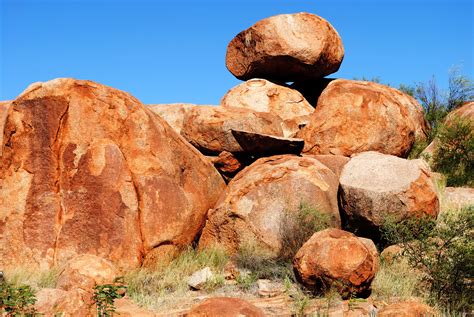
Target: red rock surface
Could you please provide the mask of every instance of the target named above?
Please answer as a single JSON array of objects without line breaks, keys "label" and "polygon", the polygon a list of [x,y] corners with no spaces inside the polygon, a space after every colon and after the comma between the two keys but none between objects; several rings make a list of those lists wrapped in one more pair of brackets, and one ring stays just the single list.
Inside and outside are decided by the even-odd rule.
[{"label": "red rock surface", "polygon": [[366,151],[376,151],[387,154],[403,157],[407,156],[416,138],[421,139],[426,137],[427,124],[424,119],[422,108],[415,99],[395,89],[382,85],[370,82],[339,79],[331,81],[319,98],[317,106],[311,117],[309,124],[298,133],[297,137],[305,140],[305,153],[318,154],[331,154],[347,156]]},{"label": "red rock surface", "polygon": [[96,285],[113,283],[116,276],[117,276],[118,272],[114,265],[111,262],[96,256],[88,254],[81,255],[78,255],[67,262],[59,275],[56,287],[67,291],[79,288],[80,289],[90,292]]},{"label": "red rock surface", "polygon": [[185,139],[202,152],[206,154],[217,154],[225,151],[233,153],[246,152],[232,134],[232,130],[237,130],[260,134],[264,134],[281,137],[283,136],[283,131],[281,125],[282,122],[280,118],[269,113],[257,112],[249,109],[213,106],[201,106],[193,108],[185,114],[184,125],[181,133]]},{"label": "red rock surface", "polygon": [[81,316],[82,317],[91,317],[96,316],[95,307],[92,305],[93,301],[91,293],[80,289],[75,289],[70,291],[66,291],[61,289],[55,289],[45,288],[40,290],[35,294],[37,300],[34,306],[40,315],[50,317],[56,316],[73,317]]},{"label": "red rock surface", "polygon": [[31,264],[47,267],[56,264],[62,264],[78,254],[91,254],[106,258],[116,264],[120,270],[140,265],[144,254],[163,245],[183,246],[191,243],[202,226],[208,209],[212,207],[225,186],[223,180],[208,160],[181,138],[160,118],[127,93],[92,82],[69,79],[58,79],[47,82],[33,84],[13,102],[4,129],[3,154],[0,160],[0,266]]},{"label": "red rock surface", "polygon": [[335,29],[324,19],[310,13],[298,13],[278,15],[264,19],[238,34],[228,45],[226,57],[226,66],[231,73],[238,78],[245,80],[253,78],[260,78],[271,79],[286,82],[308,79],[321,78],[338,70],[344,56],[344,50],[341,39]]},{"label": "red rock surface", "polygon": [[356,237],[354,234],[341,230],[332,228],[315,233],[301,248],[294,257],[293,264],[294,269],[297,279],[307,288],[315,293],[323,293],[330,290],[331,286],[337,289],[344,299],[348,298],[352,295],[367,297],[370,293],[370,286],[378,269],[379,263],[377,251],[374,243],[370,240]]},{"label": "red rock surface", "polygon": [[446,123],[448,124],[455,118],[459,118],[467,120],[474,121],[474,101],[470,101],[465,103],[460,107],[449,113],[446,119]]},{"label": "red rock surface", "polygon": [[339,178],[342,172],[342,170],[347,163],[350,159],[347,157],[339,155],[307,155],[315,158],[326,166]]},{"label": "red rock surface", "polygon": [[387,305],[378,312],[377,316],[382,317],[421,317],[419,316],[428,317],[432,317],[437,316],[432,308],[427,305],[423,303],[412,301],[403,301],[405,302],[400,302]]},{"label": "red rock surface", "polygon": [[176,103],[174,104],[151,104],[147,105],[151,111],[157,114],[163,119],[164,119],[179,135],[183,127],[185,114],[191,109],[200,105],[190,104]]},{"label": "red rock surface", "polygon": [[340,178],[340,198],[341,212],[346,220],[345,228],[361,236],[376,237],[378,228],[382,225],[384,219],[390,215],[395,220],[401,220],[411,216],[425,214],[436,218],[439,211],[439,203],[437,191],[433,183],[431,173],[427,165],[422,160],[408,160],[375,152],[364,152],[355,156],[345,165]]},{"label": "red rock surface", "polygon": [[215,298],[208,299],[197,305],[192,308],[185,316],[190,317],[219,317],[223,316],[230,317],[262,317],[266,315],[258,308],[250,303],[244,300],[236,298],[224,297],[217,297]]},{"label": "red rock surface", "polygon": [[245,108],[260,112],[266,112],[271,113],[279,117],[283,120],[284,137],[292,137],[299,131],[299,127],[303,126],[309,122],[309,115],[315,110],[299,92],[290,88],[272,83],[272,82],[262,79],[251,79],[235,87],[228,91],[221,101],[222,107],[236,107]]},{"label": "red rock surface", "polygon": [[[4,128],[4,127],[8,113],[8,111],[10,108],[11,101],[0,101],[0,131],[3,132]],[[3,143],[3,133],[0,133],[0,145],[4,144]],[[0,146],[0,157],[2,154],[2,146]]]},{"label": "red rock surface", "polygon": [[320,212],[329,214],[334,226],[339,228],[340,222],[337,200],[338,180],[332,171],[314,158],[288,155],[279,155],[258,160],[238,174],[231,182],[214,209],[210,212],[199,243],[200,248],[216,244],[223,244],[230,252],[235,252],[241,247],[246,244],[256,245],[270,255],[277,255],[281,249],[281,219],[285,212],[296,212],[301,204],[316,207]]}]

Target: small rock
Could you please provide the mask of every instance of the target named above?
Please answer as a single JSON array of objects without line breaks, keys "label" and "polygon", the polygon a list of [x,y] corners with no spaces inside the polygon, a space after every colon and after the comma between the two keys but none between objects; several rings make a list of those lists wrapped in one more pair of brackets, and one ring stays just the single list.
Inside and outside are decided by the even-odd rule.
[{"label": "small rock", "polygon": [[424,316],[428,317],[435,316],[434,310],[426,304],[414,301],[402,301],[404,302],[399,302],[387,305],[379,311],[377,316],[384,317],[411,317]]},{"label": "small rock", "polygon": [[202,289],[202,288],[206,282],[210,280],[213,276],[213,274],[210,268],[209,267],[205,267],[205,268],[192,274],[188,281],[188,285],[193,289],[198,290]]},{"label": "small rock", "polygon": [[192,317],[204,316],[211,317],[218,317],[222,316],[231,317],[240,317],[244,316],[251,317],[261,317],[265,316],[262,310],[258,308],[252,304],[244,300],[236,298],[224,297],[218,297],[214,298],[210,298],[195,306],[185,316]]},{"label": "small rock", "polygon": [[284,286],[280,283],[271,281],[267,279],[259,279],[257,282],[258,288],[258,292],[259,296],[264,297],[274,297],[279,295],[283,293],[284,291]]}]

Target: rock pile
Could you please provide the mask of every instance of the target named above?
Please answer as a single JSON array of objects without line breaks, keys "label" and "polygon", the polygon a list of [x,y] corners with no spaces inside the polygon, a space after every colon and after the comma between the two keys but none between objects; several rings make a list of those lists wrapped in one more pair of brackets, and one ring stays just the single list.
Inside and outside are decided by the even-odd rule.
[{"label": "rock pile", "polygon": [[[245,244],[255,245],[271,258],[280,255],[285,215],[294,215],[304,203],[327,216],[333,228],[315,233],[296,254],[292,264],[301,283],[317,294],[335,285],[341,294],[367,296],[378,267],[378,254],[372,241],[353,234],[377,239],[377,231],[387,213],[399,220],[421,213],[437,217],[439,202],[428,167],[422,163],[405,159],[415,140],[425,136],[427,128],[420,105],[412,98],[395,89],[370,82],[322,78],[338,70],[344,55],[342,41],[335,30],[325,19],[307,13],[281,15],[262,20],[236,36],[227,47],[226,66],[237,78],[247,80],[225,94],[219,107],[182,104],[145,106],[129,94],[90,81],[61,79],[31,85],[16,100],[0,103],[0,267],[25,264],[41,268],[66,265],[56,289],[42,291],[40,303],[43,307],[58,306],[73,314],[84,314],[74,302],[85,302],[94,284],[110,280],[116,274],[142,266],[151,267],[196,242],[201,249],[218,243],[234,254]],[[188,316],[220,314],[225,309],[234,315],[262,316],[262,311],[243,301],[217,298],[196,306]]]}]

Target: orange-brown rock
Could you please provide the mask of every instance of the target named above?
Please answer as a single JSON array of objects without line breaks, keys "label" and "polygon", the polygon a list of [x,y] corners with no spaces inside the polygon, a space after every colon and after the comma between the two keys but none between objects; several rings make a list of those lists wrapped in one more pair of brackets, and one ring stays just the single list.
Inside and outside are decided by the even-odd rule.
[{"label": "orange-brown rock", "polygon": [[474,121],[474,101],[470,101],[465,103],[460,107],[449,113],[446,119],[446,124],[448,124],[454,120],[455,118],[467,120],[472,121]]},{"label": "orange-brown rock", "polygon": [[199,105],[191,104],[176,103],[174,104],[153,104],[147,105],[153,112],[157,114],[163,119],[164,119],[179,135],[183,127],[185,114],[191,109]]},{"label": "orange-brown rock", "polygon": [[250,109],[260,112],[268,112],[278,116],[283,120],[283,129],[285,137],[292,137],[299,131],[300,127],[306,125],[309,121],[309,116],[314,109],[299,92],[290,88],[284,86],[278,85],[264,79],[251,79],[235,87],[228,91],[221,101],[221,105],[225,107],[237,107]]},{"label": "orange-brown rock", "polygon": [[339,292],[344,300],[354,295],[366,297],[370,294],[370,287],[375,275],[378,270],[379,262],[377,250],[373,242],[369,239],[359,238],[353,234],[342,230],[332,228],[315,233],[300,249],[295,256],[293,262],[294,271],[298,280],[308,289],[317,294],[322,294],[334,287]]},{"label": "orange-brown rock", "polygon": [[402,301],[404,302],[399,302],[388,305],[384,307],[378,312],[377,316],[384,317],[421,317],[419,316],[428,317],[432,317],[436,316],[435,311],[430,307],[426,304],[414,301]]},{"label": "orange-brown rock", "polygon": [[78,288],[87,291],[91,291],[96,285],[113,283],[116,276],[117,276],[118,272],[114,265],[109,261],[93,255],[87,254],[78,255],[67,262],[59,275],[56,287],[67,291]]},{"label": "orange-brown rock", "polygon": [[200,248],[220,244],[231,252],[235,252],[240,248],[248,244],[255,246],[270,256],[278,255],[281,250],[281,234],[282,220],[286,212],[297,212],[301,204],[317,208],[321,212],[329,215],[335,228],[340,226],[340,220],[337,200],[338,180],[332,171],[314,158],[288,155],[279,155],[260,159],[240,172],[229,184],[220,200],[210,212],[199,243]]},{"label": "orange-brown rock", "polygon": [[[6,121],[7,115],[8,117],[8,112],[10,108],[11,101],[0,101],[0,132],[3,132],[4,130],[4,126]],[[0,133],[0,156],[2,155],[2,147],[1,145],[3,145],[3,133]]]},{"label": "orange-brown rock", "polygon": [[344,57],[344,50],[341,39],[335,29],[324,19],[315,15],[307,13],[298,13],[273,16],[262,20],[237,35],[228,45],[226,56],[226,65],[229,71],[237,78],[245,80],[253,78],[261,78],[277,80],[283,82],[289,82],[308,79],[321,78],[337,71]]},{"label": "orange-brown rock", "polygon": [[383,224],[384,219],[389,216],[398,221],[417,215],[428,215],[436,218],[439,211],[439,204],[437,191],[433,183],[429,167],[421,160],[408,160],[375,152],[365,152],[355,156],[345,165],[340,178],[340,196],[341,214],[345,220],[344,227],[360,236],[364,236],[378,239],[378,228]]},{"label": "orange-brown rock", "polygon": [[398,259],[402,255],[403,251],[403,247],[400,245],[391,245],[387,247],[380,253],[380,256],[383,260],[384,262],[389,264],[392,263]]},{"label": "orange-brown rock", "polygon": [[44,267],[63,264],[77,254],[93,254],[112,261],[120,270],[139,266],[144,255],[152,249],[171,244],[179,246],[190,244],[203,226],[207,211],[215,202],[225,186],[223,180],[208,160],[174,132],[162,119],[129,94],[93,82],[68,79],[58,79],[47,82],[33,84],[12,103],[3,133],[3,154],[0,160],[0,266],[35,264]]},{"label": "orange-brown rock", "polygon": [[282,137],[283,133],[281,125],[282,122],[280,118],[269,113],[257,112],[247,109],[231,107],[209,106],[199,106],[191,109],[185,115],[183,128],[181,132],[185,139],[202,152],[206,154],[217,154],[224,151],[235,153],[244,152],[244,150],[232,134],[232,130],[236,130]]},{"label": "orange-brown rock", "polygon": [[327,155],[321,154],[323,155],[312,155],[312,156],[325,165],[339,178],[342,172],[343,167],[345,166],[350,159],[347,157],[339,155]]},{"label": "orange-brown rock", "polygon": [[45,288],[40,290],[35,294],[37,300],[34,306],[40,315],[50,317],[56,316],[73,317],[79,316],[88,317],[92,317],[97,315],[95,311],[95,306],[92,305],[93,301],[91,293],[80,289],[76,289],[68,291],[57,289]]},{"label": "orange-brown rock", "polygon": [[318,100],[317,106],[311,117],[309,124],[300,131],[297,136],[305,140],[305,153],[318,154],[331,154],[349,156],[355,153],[367,151],[376,151],[402,157],[406,157],[411,149],[415,139],[422,139],[426,137],[427,124],[423,116],[422,108],[415,99],[395,89],[375,83],[369,82],[338,79],[331,82],[322,93]]},{"label": "orange-brown rock", "polygon": [[217,156],[207,156],[210,160],[214,165],[214,166],[220,173],[227,182],[228,182],[241,170],[245,167],[244,164],[247,159],[241,157],[237,157],[237,156],[227,151],[223,151]]},{"label": "orange-brown rock", "polygon": [[185,316],[190,317],[219,317],[223,316],[230,317],[261,317],[265,316],[263,311],[252,304],[242,299],[237,298],[223,297],[216,297],[208,299],[197,305],[192,308]]},{"label": "orange-brown rock", "polygon": [[114,315],[116,314],[121,317],[153,317],[159,315],[140,307],[136,304],[129,298],[128,297],[124,297],[124,298],[117,299],[114,301],[114,305],[116,310]]}]

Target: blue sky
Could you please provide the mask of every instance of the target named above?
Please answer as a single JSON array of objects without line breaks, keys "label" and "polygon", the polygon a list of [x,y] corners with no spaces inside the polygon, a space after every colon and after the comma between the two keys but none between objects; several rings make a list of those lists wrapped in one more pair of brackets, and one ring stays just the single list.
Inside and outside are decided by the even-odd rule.
[{"label": "blue sky", "polygon": [[228,42],[239,32],[263,18],[281,13],[310,12],[326,18],[337,30],[342,38],[346,54],[339,72],[331,76],[351,79],[355,77],[380,77],[383,82],[395,85],[429,80],[433,74],[441,86],[446,86],[448,71],[453,65],[461,65],[464,74],[474,80],[473,51],[474,36],[473,25],[473,0],[348,0],[344,1],[332,0],[239,0],[187,0],[148,1],[142,0],[0,0],[0,74],[0,100],[13,99],[32,82],[49,80],[58,77],[70,77],[92,80],[127,91],[145,103],[162,103],[185,102],[203,104],[218,104],[221,97],[231,88],[239,83],[225,68],[225,53]]}]

